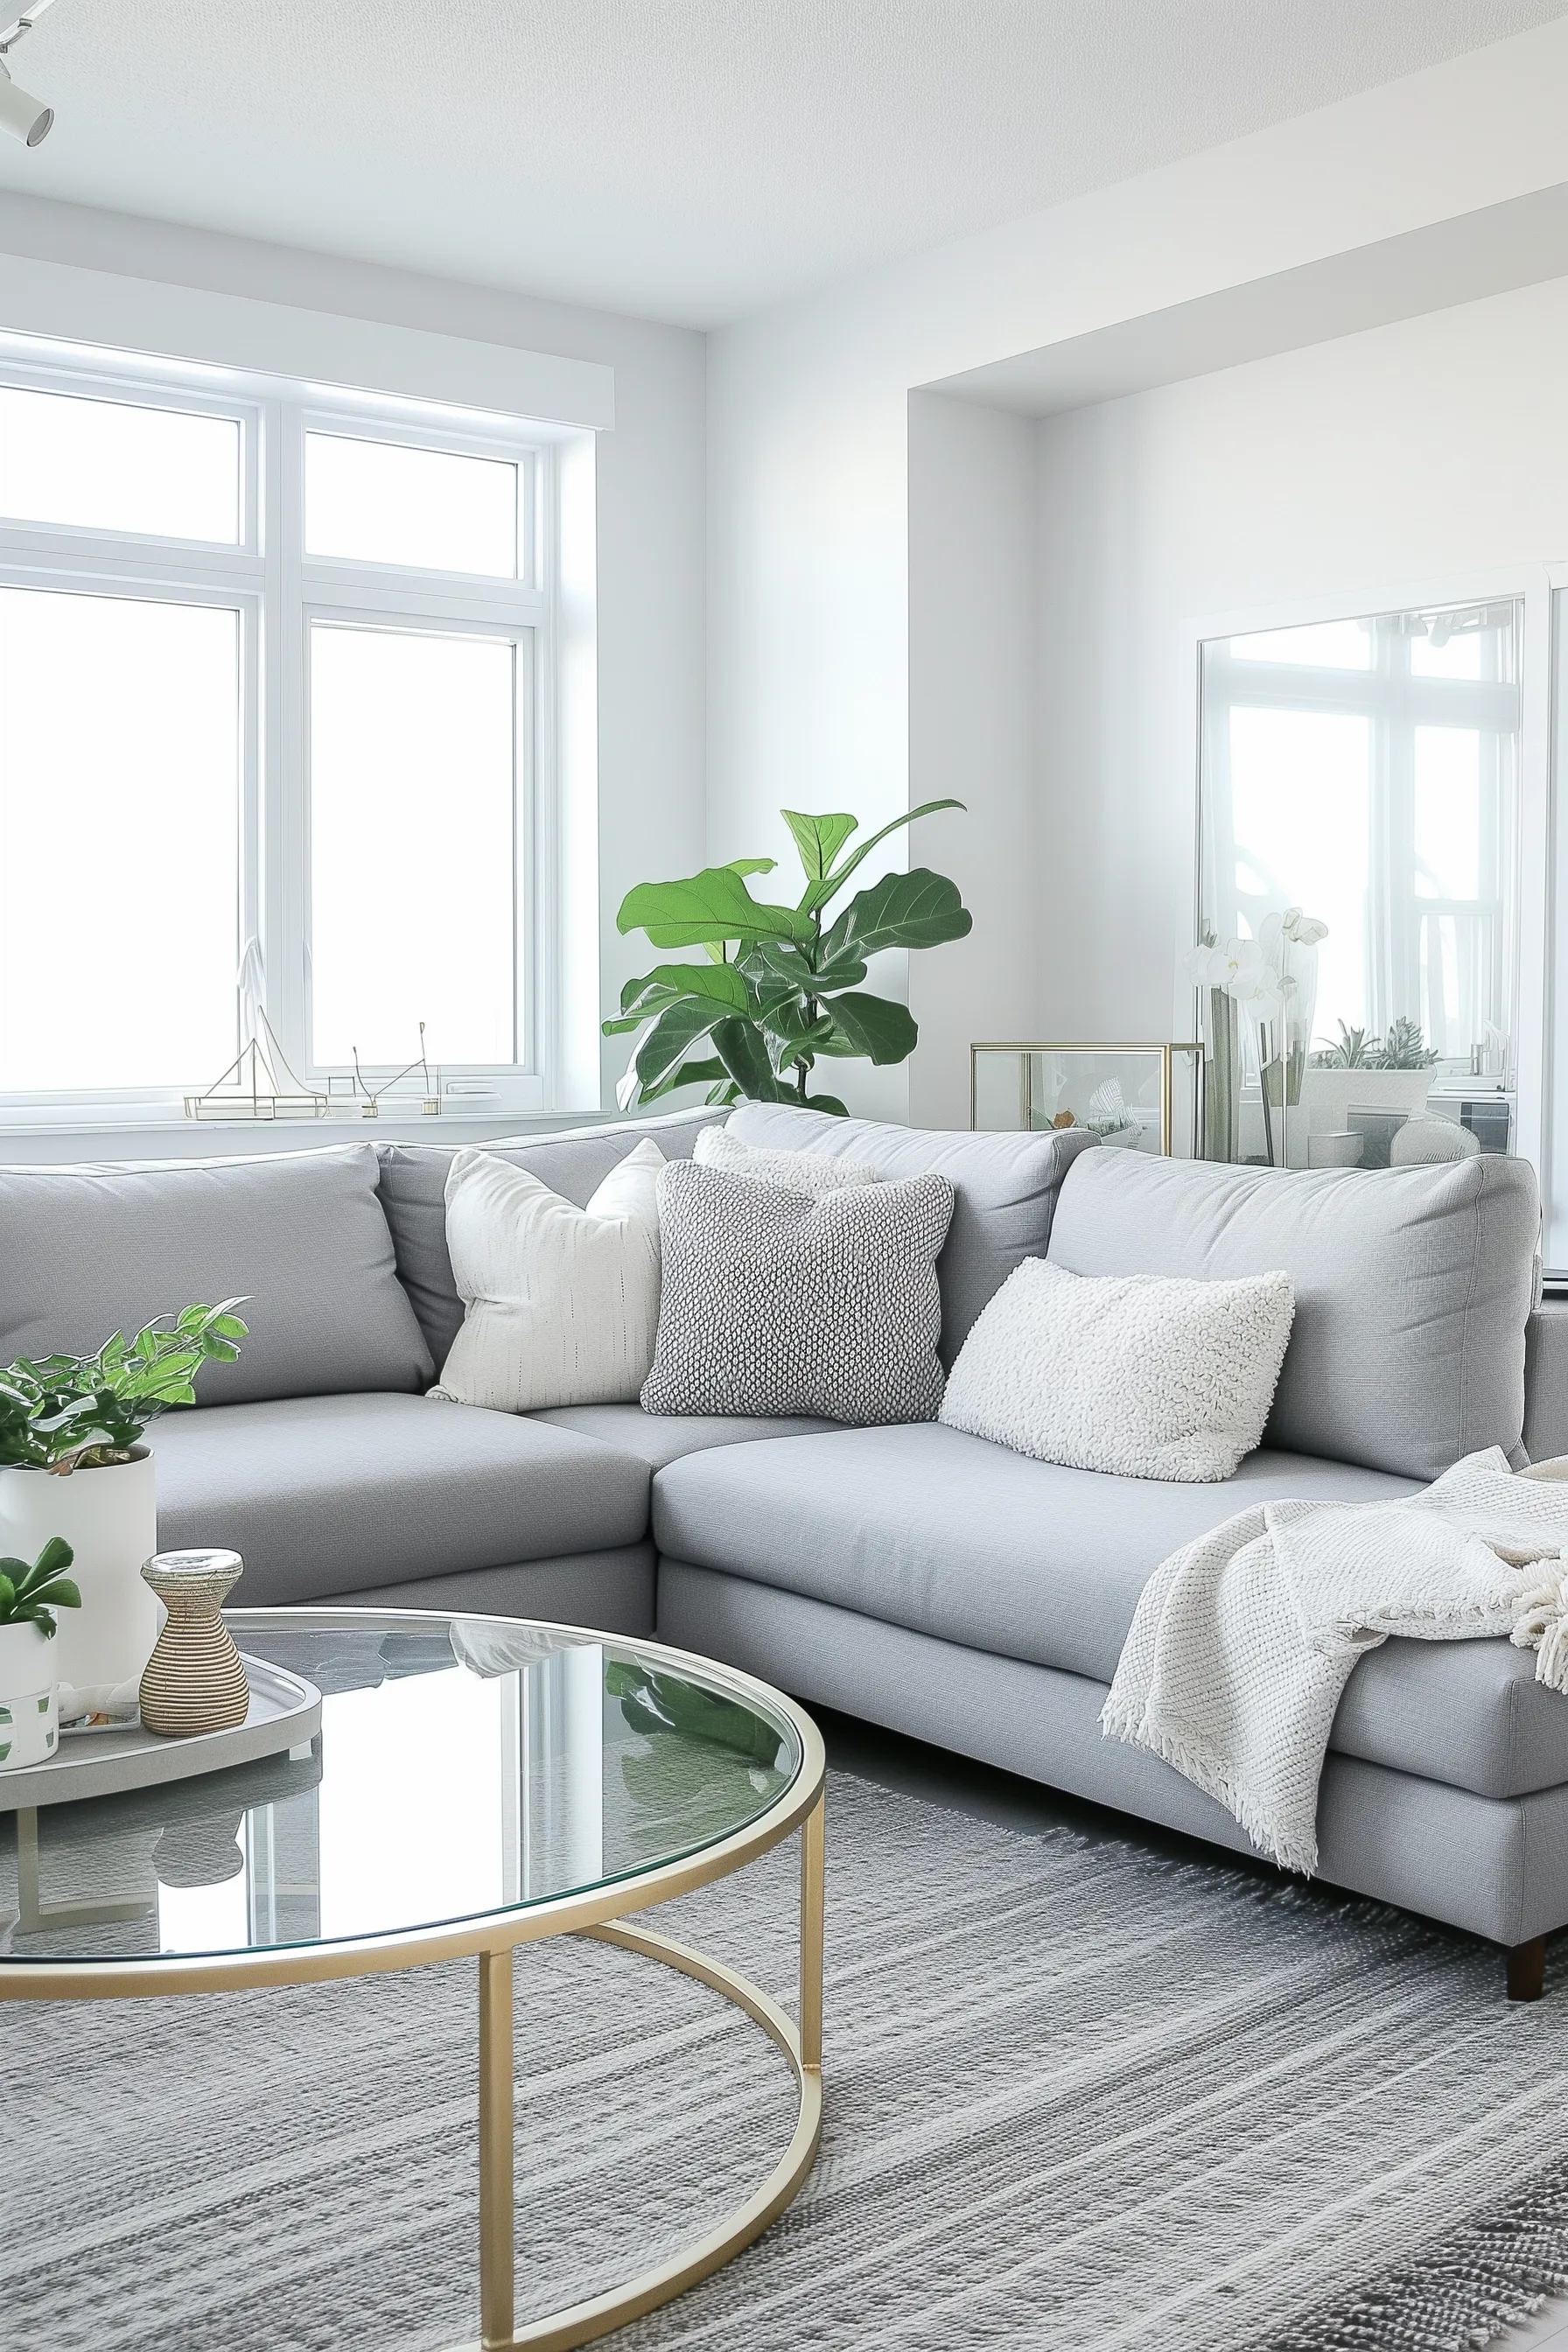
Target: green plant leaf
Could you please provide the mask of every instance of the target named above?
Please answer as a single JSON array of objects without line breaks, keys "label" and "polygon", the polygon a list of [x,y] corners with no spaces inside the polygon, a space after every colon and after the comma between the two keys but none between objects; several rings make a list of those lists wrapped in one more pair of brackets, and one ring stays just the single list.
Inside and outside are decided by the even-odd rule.
[{"label": "green plant leaf", "polygon": [[[869,1058],[875,1066],[896,1064],[909,1057],[918,1041],[918,1025],[903,1004],[867,992],[847,992],[832,999],[831,1024],[847,1041],[847,1053]],[[833,1045],[822,1050],[834,1051]]]},{"label": "green plant leaf", "polygon": [[714,1055],[683,1063],[655,1087],[645,1091],[639,1088],[637,1098],[640,1103],[646,1104],[687,1086],[713,1083],[727,1078],[724,1064]]},{"label": "green plant leaf", "polygon": [[729,1075],[747,1099],[764,1101],[788,1100],[788,1092],[775,1074],[761,1033],[755,1024],[736,1015],[722,1019],[712,1030],[713,1043]]},{"label": "green plant leaf", "polygon": [[829,963],[851,957],[865,961],[887,948],[925,948],[965,936],[972,929],[973,918],[963,905],[957,887],[952,880],[922,867],[890,874],[854,897],[823,939],[823,961]]},{"label": "green plant leaf", "polygon": [[639,885],[626,896],[616,919],[622,933],[643,928],[655,946],[665,948],[688,947],[728,939],[810,937],[813,928],[796,909],[755,901],[732,866],[710,867],[685,880]]},{"label": "green plant leaf", "polygon": [[16,1592],[12,1579],[5,1573],[0,1573],[0,1623],[13,1622],[16,1602]]},{"label": "green plant leaf", "polygon": [[927,815],[946,809],[965,809],[965,803],[952,797],[929,802],[898,816],[857,847],[837,869],[809,887],[802,904],[803,911],[813,912],[825,905],[839,889],[873,849],[896,831]]},{"label": "green plant leaf", "polygon": [[852,833],[858,829],[858,820],[852,814],[842,813],[815,815],[785,809],[781,813],[792,834],[809,885],[819,882],[828,874],[836,856]]},{"label": "green plant leaf", "polygon": [[637,1051],[633,1066],[638,1084],[645,1093],[660,1086],[684,1059],[690,1047],[711,1032],[716,1023],[727,1017],[728,1007],[712,1000],[693,996],[677,1000],[662,1011]]},{"label": "green plant leaf", "polygon": [[771,858],[741,857],[728,862],[727,870],[743,877],[754,874],[767,873],[775,870],[777,861]]},{"label": "green plant leaf", "polygon": [[842,1118],[849,1117],[847,1108],[842,1100],[829,1095],[808,1095],[805,1107]]},{"label": "green plant leaf", "polygon": [[30,1592],[27,1597],[29,1606],[36,1608],[55,1608],[61,1607],[79,1608],[82,1605],[79,1589],[74,1580],[61,1577]]}]

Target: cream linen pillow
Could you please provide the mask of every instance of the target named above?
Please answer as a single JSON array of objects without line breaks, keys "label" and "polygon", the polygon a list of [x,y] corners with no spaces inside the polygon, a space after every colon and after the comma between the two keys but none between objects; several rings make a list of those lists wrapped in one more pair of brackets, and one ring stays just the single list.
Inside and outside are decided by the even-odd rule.
[{"label": "cream linen pillow", "polygon": [[822,1197],[841,1188],[881,1182],[879,1172],[870,1167],[842,1161],[823,1154],[752,1148],[720,1126],[700,1131],[693,1153],[696,1163],[754,1181],[784,1185]]},{"label": "cream linen pillow", "polygon": [[658,1174],[665,1161],[654,1141],[645,1139],[606,1177],[584,1210],[553,1192],[535,1176],[480,1150],[459,1150],[453,1158],[445,1187],[447,1240],[465,1318],[432,1396],[516,1413],[574,1404],[635,1401],[652,1364],[659,1304]]},{"label": "cream linen pillow", "polygon": [[1157,1276],[1081,1277],[1039,1257],[1022,1262],[982,1312],[950,1373],[939,1417],[944,1423],[1037,1458],[1071,1467],[1149,1479],[1195,1484],[1225,1480],[1261,1441],[1290,1333],[1295,1301],[1290,1277],[1283,1272],[1216,1281]]}]

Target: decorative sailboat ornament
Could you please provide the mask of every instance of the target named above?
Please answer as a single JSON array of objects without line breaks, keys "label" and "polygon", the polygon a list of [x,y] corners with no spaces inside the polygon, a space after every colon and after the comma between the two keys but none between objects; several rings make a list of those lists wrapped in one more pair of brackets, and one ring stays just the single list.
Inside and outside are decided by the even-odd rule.
[{"label": "decorative sailboat ornament", "polygon": [[295,1075],[274,1034],[261,1003],[263,972],[258,944],[254,939],[247,943],[239,970],[240,1024],[245,1041],[237,1057],[203,1093],[184,1097],[184,1115],[195,1119],[268,1120],[326,1118],[333,1108],[327,1095],[305,1087]]}]

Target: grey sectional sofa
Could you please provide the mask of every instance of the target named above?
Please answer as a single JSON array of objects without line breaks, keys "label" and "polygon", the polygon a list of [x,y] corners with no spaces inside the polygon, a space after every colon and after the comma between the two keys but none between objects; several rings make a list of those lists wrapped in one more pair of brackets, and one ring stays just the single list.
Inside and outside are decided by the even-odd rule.
[{"label": "grey sectional sofa", "polygon": [[[157,1425],[161,1541],[238,1548],[252,1605],[332,1598],[532,1615],[661,1637],[762,1674],[798,1694],[1237,1851],[1250,1851],[1230,1816],[1160,1761],[1100,1736],[1097,1717],[1142,1582],[1174,1546],[1267,1496],[1381,1496],[1409,1492],[1474,1447],[1500,1443],[1517,1462],[1568,1450],[1568,1314],[1535,1304],[1535,1186],[1524,1165],[1485,1157],[1442,1168],[1289,1174],[1151,1160],[1097,1148],[1087,1135],[932,1135],[750,1104],[731,1116],[744,1140],[845,1153],[894,1176],[937,1167],[955,1184],[955,1213],[940,1264],[947,1361],[1012,1265],[1044,1250],[1073,1271],[1231,1274],[1285,1265],[1296,1279],[1299,1315],[1265,1444],[1225,1486],[1180,1487],[1040,1465],[936,1424],[855,1430],[823,1422],[654,1418],[630,1404],[573,1408],[515,1419],[426,1397],[461,1316],[444,1240],[445,1148],[363,1143],[221,1164],[0,1171],[0,1357],[86,1345],[190,1298],[247,1293],[252,1334],[237,1366],[208,1368],[202,1405]],[[1532,1657],[1502,1643],[1389,1643],[1356,1666],[1334,1727],[1318,1824],[1323,1877],[1488,1937],[1510,1949],[1512,1990],[1538,1989],[1541,1937],[1568,1921],[1568,1701],[1534,1683]],[[710,1111],[491,1146],[580,1203],[642,1134],[672,1157],[689,1153]]]}]

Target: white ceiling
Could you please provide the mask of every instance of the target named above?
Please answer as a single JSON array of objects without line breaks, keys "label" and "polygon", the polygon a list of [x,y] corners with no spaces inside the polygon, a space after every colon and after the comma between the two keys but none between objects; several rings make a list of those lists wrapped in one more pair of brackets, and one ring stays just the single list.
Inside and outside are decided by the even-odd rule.
[{"label": "white ceiling", "polygon": [[57,106],[56,129],[39,151],[0,145],[0,185],[703,327],[750,312],[863,266],[980,229],[1238,136],[1568,13],[1568,0],[59,0],[11,59],[17,79]]}]

